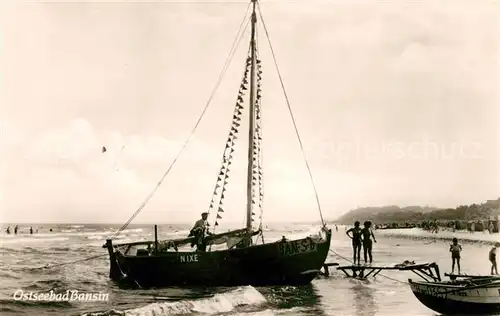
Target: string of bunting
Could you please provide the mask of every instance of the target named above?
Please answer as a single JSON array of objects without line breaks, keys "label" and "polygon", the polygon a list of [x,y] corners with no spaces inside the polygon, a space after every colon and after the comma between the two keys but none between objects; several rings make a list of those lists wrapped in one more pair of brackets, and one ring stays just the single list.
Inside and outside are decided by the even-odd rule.
[{"label": "string of bunting", "polygon": [[[257,204],[260,210],[259,219],[259,229],[262,225],[263,201],[264,194],[263,189],[263,181],[262,156],[262,137],[261,114],[261,101],[262,91],[261,87],[262,71],[261,61],[257,58],[256,62],[257,78],[257,86],[255,108],[256,112],[255,123],[254,144],[253,148],[254,152],[253,158],[252,187],[252,206]],[[254,216],[256,215],[252,210],[252,221],[255,221]]]},{"label": "string of bunting", "polygon": [[[232,163],[235,141],[239,132],[239,128],[242,120],[244,96],[248,88],[249,79],[248,78],[249,71],[251,64],[251,57],[247,58],[243,77],[240,86],[232,119],[232,123],[224,150],[222,160],[222,164],[213,193],[208,212],[209,214],[215,208],[217,209],[216,213],[216,217],[213,229],[219,225],[218,220],[223,218],[221,213],[224,213],[224,204],[223,204],[230,171],[230,167]],[[220,197],[217,190],[221,188]]]}]

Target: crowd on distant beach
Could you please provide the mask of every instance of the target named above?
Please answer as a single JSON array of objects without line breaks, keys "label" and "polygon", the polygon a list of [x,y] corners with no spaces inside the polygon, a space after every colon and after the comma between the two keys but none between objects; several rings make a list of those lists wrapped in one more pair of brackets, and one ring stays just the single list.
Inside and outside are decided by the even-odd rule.
[{"label": "crowd on distant beach", "polygon": [[426,220],[418,223],[408,222],[400,223],[402,222],[383,223],[375,225],[374,229],[390,229],[413,228],[417,227],[429,232],[437,234],[439,231],[446,230],[450,230],[454,232],[457,230],[466,230],[470,233],[479,232],[488,232],[491,234],[499,232],[498,226],[499,224],[497,220],[442,220],[432,219],[430,220]]}]

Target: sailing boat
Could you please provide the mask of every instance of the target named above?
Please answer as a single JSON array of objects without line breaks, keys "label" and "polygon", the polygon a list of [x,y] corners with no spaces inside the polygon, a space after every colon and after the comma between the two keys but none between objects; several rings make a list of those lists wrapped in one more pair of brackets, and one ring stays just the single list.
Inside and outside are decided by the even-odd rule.
[{"label": "sailing boat", "polygon": [[[233,114],[233,121],[224,152],[222,164],[208,212],[216,212],[215,229],[224,212],[223,202],[227,183],[229,168],[232,162],[233,145],[238,135],[244,107],[244,96],[248,90],[249,136],[248,150],[246,227],[220,234],[210,234],[203,239],[204,246],[209,245],[208,251],[198,247],[194,251],[188,247],[196,243],[195,237],[159,241],[155,225],[155,240],[117,244],[113,244],[112,239],[108,239],[103,247],[107,248],[110,260],[110,279],[117,281],[127,278],[142,287],[177,286],[231,286],[252,285],[256,286],[277,285],[294,285],[310,283],[319,273],[327,257],[331,240],[331,230],[327,228],[321,215],[321,209],[317,198],[322,224],[318,234],[295,240],[282,239],[276,242],[264,243],[261,212],[259,228],[254,229],[254,217],[258,207],[262,211],[263,191],[262,180],[261,145],[262,137],[260,104],[261,94],[261,62],[258,58],[256,38],[257,10],[258,5],[257,0],[251,0],[249,4],[251,31],[249,51],[246,61],[244,73]],[[211,245],[227,243],[227,249],[211,251]],[[119,231],[123,230],[139,212],[151,196],[151,194],[139,209]],[[174,163],[170,167],[158,185],[159,186]],[[260,14],[265,33],[267,34],[264,22]],[[260,236],[263,243],[257,244]],[[182,251],[183,246],[188,250]]]}]

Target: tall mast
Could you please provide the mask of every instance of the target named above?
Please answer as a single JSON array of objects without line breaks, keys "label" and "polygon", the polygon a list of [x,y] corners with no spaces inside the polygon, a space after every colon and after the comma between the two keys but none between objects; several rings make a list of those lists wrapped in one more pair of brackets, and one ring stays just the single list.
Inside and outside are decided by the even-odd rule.
[{"label": "tall mast", "polygon": [[247,203],[246,226],[248,233],[251,233],[252,227],[252,202],[253,198],[252,193],[253,186],[252,182],[253,172],[254,143],[255,127],[255,72],[256,64],[255,55],[256,47],[255,40],[256,10],[256,0],[252,0],[251,32],[251,38],[250,42],[251,52],[250,87],[249,95],[250,93],[249,112],[249,132],[248,155],[247,178]]}]

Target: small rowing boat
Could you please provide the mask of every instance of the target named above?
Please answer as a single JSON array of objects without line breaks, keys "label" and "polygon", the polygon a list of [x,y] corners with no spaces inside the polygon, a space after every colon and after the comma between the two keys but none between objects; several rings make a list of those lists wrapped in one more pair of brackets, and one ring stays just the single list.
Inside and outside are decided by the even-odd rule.
[{"label": "small rowing boat", "polygon": [[449,315],[495,315],[500,313],[500,277],[496,276],[472,277],[465,277],[461,279],[446,281],[429,282],[425,281],[413,281],[409,278],[409,283],[412,291],[419,301],[427,307],[439,313]]}]

